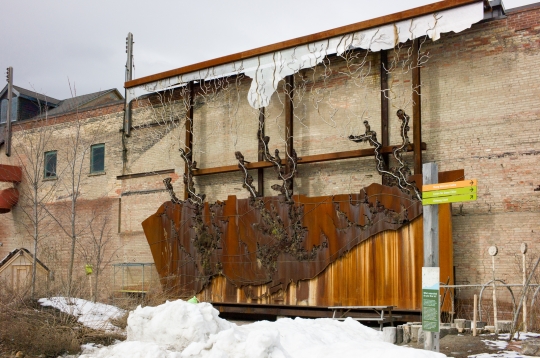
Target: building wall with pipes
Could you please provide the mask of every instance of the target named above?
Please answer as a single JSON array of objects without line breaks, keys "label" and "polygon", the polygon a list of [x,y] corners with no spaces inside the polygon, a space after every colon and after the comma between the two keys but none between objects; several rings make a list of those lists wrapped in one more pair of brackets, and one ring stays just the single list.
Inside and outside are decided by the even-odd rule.
[{"label": "building wall with pipes", "polygon": [[[471,29],[457,34],[445,34],[436,42],[427,41],[422,46],[431,59],[421,68],[422,90],[422,141],[427,143],[427,149],[423,154],[423,162],[437,161],[440,172],[464,168],[466,177],[479,179],[478,201],[453,205],[454,259],[457,283],[481,283],[489,281],[491,260],[486,249],[493,244],[499,246],[498,277],[513,283],[520,282],[520,266],[516,258],[521,242],[528,242],[532,256],[539,254],[540,191],[533,191],[538,185],[538,156],[540,152],[540,109],[537,67],[540,43],[539,28],[540,6],[510,13],[505,18],[474,25]],[[83,121],[85,140],[92,138],[92,144],[105,143],[105,174],[95,176],[85,172],[82,176],[79,204],[81,225],[99,208],[101,217],[107,217],[112,241],[110,252],[115,254],[111,262],[148,262],[152,260],[140,223],[170,198],[161,181],[170,176],[177,196],[182,197],[184,164],[177,151],[185,146],[185,122],[186,105],[182,93],[171,96],[136,102],[133,109],[133,129],[130,137],[122,137],[123,110],[118,106],[105,106],[77,114]],[[328,90],[336,100],[319,105],[316,98],[295,93],[294,145],[299,156],[366,148],[368,144],[356,144],[347,140],[348,134],[361,134],[364,129],[362,121],[368,120],[372,128],[380,134],[380,88],[379,53],[365,57],[369,71],[359,83],[345,73],[346,60],[337,58],[310,71],[295,74],[298,89],[304,84],[316,86],[324,71],[332,71],[318,95],[324,97]],[[194,137],[194,160],[203,168],[237,164],[233,153],[240,150],[248,161],[257,161],[257,133],[259,113],[245,102],[250,81],[246,78],[236,78],[217,90],[200,85],[196,93],[193,115]],[[310,196],[357,192],[364,186],[381,180],[371,156],[356,159],[301,165],[294,183],[296,192]],[[24,229],[29,226],[22,209],[23,199],[12,212],[0,216],[0,257],[21,245],[31,249],[31,239]],[[195,187],[198,193],[206,193],[208,201],[223,200],[229,195],[247,197],[240,172],[195,177]],[[412,115],[410,72],[406,70],[390,76],[389,82],[396,95],[390,101],[390,145],[400,144],[399,125],[395,113],[400,107]],[[63,271],[66,266],[69,239],[54,222],[49,222],[38,256],[47,266]],[[285,152],[285,141],[283,105],[285,94],[282,83],[266,110],[266,135],[271,138],[270,147]],[[49,119],[47,125],[53,129],[53,139],[45,150],[58,150],[59,169],[67,162],[65,150],[74,131],[75,113]],[[70,191],[58,183],[47,206],[60,217],[63,205],[69,202]],[[23,133],[30,131],[28,127],[14,127],[14,150],[29,143]],[[270,185],[278,183],[273,169],[264,169],[265,195],[275,195]],[[6,156],[1,148],[0,163],[28,165],[28,159]],[[77,255],[77,272],[83,275],[84,255]],[[388,55],[405,56],[408,48],[404,45],[400,53]],[[88,155],[83,164],[84,171],[89,167]],[[43,189],[52,187],[54,183],[44,182]],[[411,153],[404,158],[411,163]],[[24,181],[19,186],[23,193]]]}]

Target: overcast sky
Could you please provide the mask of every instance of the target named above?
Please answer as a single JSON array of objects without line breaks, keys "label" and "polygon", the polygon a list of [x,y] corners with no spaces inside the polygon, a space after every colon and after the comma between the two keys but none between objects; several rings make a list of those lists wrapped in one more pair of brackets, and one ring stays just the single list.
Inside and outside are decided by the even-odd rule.
[{"label": "overcast sky", "polygon": [[[128,32],[134,33],[134,46],[135,78],[286,40],[435,2],[431,0],[201,0],[126,0],[122,1],[104,0],[81,1],[65,0],[2,0],[0,27],[0,69],[3,74],[1,88],[5,85],[5,69],[11,65],[14,69],[14,84],[59,99],[71,97],[68,78],[78,95],[117,87],[123,93],[125,70],[125,38]],[[507,9],[536,2],[540,0],[503,0]]]}]

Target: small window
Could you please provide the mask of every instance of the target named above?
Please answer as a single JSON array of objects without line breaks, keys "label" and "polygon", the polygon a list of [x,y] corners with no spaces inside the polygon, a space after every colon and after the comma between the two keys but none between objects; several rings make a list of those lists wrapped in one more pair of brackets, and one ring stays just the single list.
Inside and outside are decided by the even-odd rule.
[{"label": "small window", "polygon": [[50,151],[45,153],[44,160],[44,177],[45,179],[50,178],[56,178],[57,158],[57,151]]},{"label": "small window", "polygon": [[100,173],[104,172],[104,162],[105,150],[105,146],[106,145],[102,144],[91,145],[90,171],[90,173]]}]

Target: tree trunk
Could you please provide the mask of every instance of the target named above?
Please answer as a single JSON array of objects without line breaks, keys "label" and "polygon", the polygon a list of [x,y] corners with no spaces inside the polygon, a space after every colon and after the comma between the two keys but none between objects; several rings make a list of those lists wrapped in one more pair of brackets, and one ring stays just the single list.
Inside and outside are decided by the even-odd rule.
[{"label": "tree trunk", "polygon": [[37,187],[38,186],[34,185],[34,199],[33,208],[34,230],[34,252],[32,266],[32,272],[31,295],[31,299],[35,298],[36,270],[37,259],[38,241],[38,204],[37,200],[38,198]]}]

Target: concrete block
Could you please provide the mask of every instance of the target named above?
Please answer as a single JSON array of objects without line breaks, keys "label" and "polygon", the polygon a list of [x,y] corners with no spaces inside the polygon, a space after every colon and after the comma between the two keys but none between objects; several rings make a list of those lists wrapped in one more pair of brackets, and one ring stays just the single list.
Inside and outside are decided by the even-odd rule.
[{"label": "concrete block", "polygon": [[485,330],[491,333],[494,333],[495,331],[495,327],[493,326],[485,326]]},{"label": "concrete block", "polygon": [[512,325],[512,321],[500,320],[497,323],[497,332],[500,333],[509,333]]},{"label": "concrete block", "polygon": [[402,325],[398,325],[400,326],[397,326],[396,335],[396,344],[399,344],[403,343],[404,331],[404,329]]},{"label": "concrete block", "polygon": [[487,323],[483,321],[477,321],[476,326],[477,329],[483,329],[485,328]]},{"label": "concrete block", "polygon": [[411,339],[411,325],[407,325],[409,324],[401,326],[403,327],[403,343],[406,344],[410,343]]},{"label": "concrete block", "polygon": [[395,327],[383,327],[383,340],[390,343],[395,344],[396,342],[397,328]]},{"label": "concrete block", "polygon": [[458,333],[458,332],[457,328],[453,327],[441,327],[440,330],[440,339],[448,335],[457,335]]},{"label": "concrete block", "polygon": [[411,325],[411,341],[415,342],[418,341],[418,333],[419,329],[423,326],[420,324],[421,325],[414,324],[416,325]]},{"label": "concrete block", "polygon": [[459,333],[462,333],[464,328],[465,328],[465,319],[455,319],[455,324],[457,329]]},{"label": "concrete block", "polygon": [[425,333],[421,327],[418,331],[418,338],[417,340],[419,344],[423,344],[425,340]]}]

